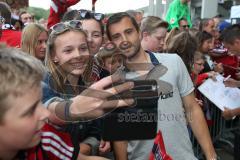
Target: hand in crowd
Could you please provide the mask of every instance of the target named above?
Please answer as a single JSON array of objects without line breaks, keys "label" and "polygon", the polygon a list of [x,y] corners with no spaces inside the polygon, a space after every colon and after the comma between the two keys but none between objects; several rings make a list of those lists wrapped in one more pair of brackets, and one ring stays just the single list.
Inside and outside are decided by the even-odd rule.
[{"label": "hand in crowd", "polygon": [[216,81],[216,77],[218,73],[214,71],[211,71],[207,73],[209,78],[210,78],[214,81]]},{"label": "hand in crowd", "polygon": [[99,155],[103,155],[111,151],[111,146],[109,141],[107,141],[101,140],[99,147]]},{"label": "hand in crowd", "polygon": [[229,80],[224,81],[224,85],[227,87],[240,87],[240,81],[235,80],[231,78],[227,79]]},{"label": "hand in crowd", "polygon": [[235,74],[237,80],[240,80],[240,68],[238,68],[236,73]]},{"label": "hand in crowd", "polygon": [[225,107],[224,106],[224,111],[222,112],[222,116],[226,119],[231,119],[232,117],[232,115],[231,110]]},{"label": "hand in crowd", "polygon": [[234,117],[233,110],[229,109],[225,107],[224,106],[224,111],[222,112],[222,116],[227,120],[232,119]]},{"label": "hand in crowd", "polygon": [[127,82],[117,86],[112,87],[108,89],[104,89],[107,87],[111,86],[113,82],[118,82],[120,79],[120,77],[116,75],[112,75],[102,79],[99,81],[90,86],[89,88],[85,90],[79,95],[73,98],[73,102],[70,108],[70,112],[72,117],[75,118],[82,117],[91,119],[92,118],[96,118],[103,115],[107,109],[108,110],[113,109],[113,108],[118,107],[131,106],[134,102],[134,100],[132,99],[106,100],[110,97],[117,94],[122,92],[133,88],[135,83],[131,82]]}]

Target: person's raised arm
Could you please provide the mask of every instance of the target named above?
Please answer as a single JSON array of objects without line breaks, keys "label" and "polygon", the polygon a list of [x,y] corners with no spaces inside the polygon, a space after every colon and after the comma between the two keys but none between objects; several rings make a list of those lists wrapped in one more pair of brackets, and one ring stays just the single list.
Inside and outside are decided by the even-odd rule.
[{"label": "person's raised arm", "polygon": [[224,81],[224,85],[227,87],[240,87],[240,81],[235,80],[231,78],[228,79]]},{"label": "person's raised arm", "polygon": [[112,85],[112,83],[117,82],[121,79],[116,76],[114,78],[113,76],[109,76],[102,79],[83,91],[82,93],[72,99],[60,101],[56,101],[49,104],[48,107],[52,114],[50,118],[50,121],[56,124],[63,124],[68,122],[77,121],[82,121],[91,119],[96,118],[102,116],[105,112],[117,107],[123,107],[132,105],[134,101],[133,99],[126,99],[108,100],[108,98],[120,93],[124,91],[130,90],[134,86],[134,82],[127,82],[120,85],[116,86],[106,89],[108,87]]},{"label": "person's raised arm", "polygon": [[61,18],[70,6],[77,4],[80,0],[51,0],[50,5],[50,10],[49,14],[47,27],[48,29],[52,27],[51,26],[55,25],[55,24],[60,22],[61,20]]},{"label": "person's raised arm", "polygon": [[229,120],[235,117],[235,116],[239,116],[240,114],[240,107],[235,109],[230,109],[226,107],[225,106],[223,113],[222,111],[222,116],[227,120]]}]

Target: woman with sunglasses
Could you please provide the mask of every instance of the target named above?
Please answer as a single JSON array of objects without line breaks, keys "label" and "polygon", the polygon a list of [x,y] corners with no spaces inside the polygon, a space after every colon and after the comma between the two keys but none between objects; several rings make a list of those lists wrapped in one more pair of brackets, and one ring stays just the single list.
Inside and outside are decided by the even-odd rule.
[{"label": "woman with sunglasses", "polygon": [[[100,65],[95,55],[99,52],[100,49],[103,44],[104,38],[104,27],[102,21],[104,17],[104,15],[100,13],[95,13],[88,10],[80,9],[82,10],[73,10],[65,13],[62,19],[62,21],[68,21],[74,19],[80,20],[82,22],[82,26],[84,30],[87,34],[87,41],[89,46],[89,50],[92,58],[89,61],[88,71],[89,71],[88,75],[91,77],[87,78],[92,81],[92,82],[97,81],[104,77],[108,76],[110,73]],[[109,152],[111,147],[109,142],[105,143],[104,141],[101,141],[99,147],[97,146],[95,147],[99,148],[99,152],[100,154],[104,154]]]},{"label": "woman with sunglasses", "polygon": [[[81,0],[66,0],[60,1],[56,0],[52,0],[52,2],[50,8],[50,14],[48,20],[48,28],[49,28],[60,21],[67,21],[76,19],[78,20],[82,20],[83,29],[87,32],[89,47],[91,55],[95,55],[99,50],[103,42],[104,28],[102,23],[103,17],[104,19],[104,14],[92,12],[91,11],[82,9],[78,10],[72,10],[67,12],[67,8],[79,2]],[[63,13],[65,15],[62,17]]]},{"label": "woman with sunglasses", "polygon": [[81,20],[83,28],[87,34],[87,39],[91,55],[95,55],[99,50],[102,45],[103,41],[104,29],[102,22],[104,15],[101,13],[97,13],[87,10],[82,9],[78,10],[73,10],[65,13],[62,19],[62,21],[68,21],[74,19]]},{"label": "woman with sunglasses", "polygon": [[[86,40],[86,36],[81,27],[81,22],[77,21],[71,21],[68,23],[59,23],[55,25],[51,28],[51,34],[49,38],[47,49],[46,64],[50,72],[50,76],[46,82],[50,88],[62,94],[67,94],[73,96],[79,95],[80,91],[75,86],[80,85],[84,85],[83,75],[89,61],[89,54],[88,45]],[[98,141],[100,133],[94,128],[99,128],[96,124],[89,122],[76,125],[70,125],[67,130],[74,130],[78,130],[79,134],[75,131],[71,133],[74,140],[76,146],[80,144],[80,152],[86,154],[91,155],[92,147],[95,146]],[[56,97],[55,93],[49,95],[48,89],[43,93],[44,101],[45,102],[51,98]],[[67,97],[58,95],[57,96],[62,98]],[[79,125],[82,129],[78,129]]]},{"label": "woman with sunglasses", "polygon": [[[104,14],[98,13],[93,12],[88,10],[81,9],[79,10],[72,10],[65,13],[62,19],[62,21],[68,21],[74,19],[80,20],[82,22],[82,26],[84,30],[87,34],[87,41],[89,46],[89,50],[92,58],[90,59],[89,63],[89,67],[88,71],[90,71],[89,76],[91,77],[87,78],[92,81],[92,82],[97,81],[104,77],[108,76],[111,73],[102,67],[96,58],[96,55],[99,51],[103,44],[104,38],[104,27],[102,21],[104,17]],[[111,147],[109,142],[101,141],[99,147],[98,146],[100,155],[104,155],[110,151]]]},{"label": "woman with sunglasses", "polygon": [[[81,20],[83,28],[87,34],[87,41],[88,43],[91,56],[94,56],[100,49],[103,43],[104,39],[104,27],[102,21],[104,17],[104,14],[100,13],[96,13],[91,11],[82,9],[78,10],[73,10],[67,11],[67,8],[79,2],[79,0],[70,0],[64,1],[52,0],[50,11],[50,14],[48,20],[48,26],[49,28],[56,23],[60,21],[64,22],[72,20]],[[91,59],[89,62],[92,69],[92,73],[91,75],[92,81],[96,81],[110,74],[105,70],[98,66],[98,63],[96,59]]]},{"label": "woman with sunglasses", "polygon": [[[49,27],[55,23],[60,20],[61,15],[65,14],[64,15],[61,20],[63,22],[64,22],[72,20],[81,20],[83,29],[84,29],[87,34],[87,40],[89,48],[90,53],[92,58],[90,58],[88,68],[86,72],[89,77],[88,79],[92,81],[92,82],[100,80],[100,79],[109,75],[109,72],[101,67],[100,67],[98,62],[97,61],[94,56],[100,49],[103,43],[104,37],[104,27],[102,23],[102,21],[104,17],[104,15],[100,13],[96,13],[86,10],[80,9],[82,10],[72,10],[67,12],[67,8],[79,2],[79,0],[70,0],[60,3],[56,0],[52,0],[54,2],[50,4],[55,4],[56,7],[57,5],[57,10],[53,11],[52,5],[50,9],[50,14],[48,20],[48,27]],[[109,144],[105,145],[105,143],[99,145],[100,152],[105,152],[109,151],[110,146]]]},{"label": "woman with sunglasses", "polygon": [[[82,104],[90,97],[87,96],[79,102],[79,94],[82,94],[82,90],[86,88],[85,86],[89,84],[88,73],[89,52],[86,33],[82,29],[81,22],[76,20],[63,23],[59,23],[55,25],[51,28],[51,34],[50,34],[47,47],[46,64],[49,70],[49,75],[45,79],[45,83],[43,89],[43,101],[48,108],[56,115],[52,120],[55,124],[60,124],[75,120],[74,117],[68,116],[71,111],[67,108],[73,104],[78,102]],[[87,122],[83,119],[81,120],[85,122],[79,122],[72,124],[67,125],[64,130],[71,133],[74,142],[76,147],[80,144],[80,152],[86,154],[90,154],[94,146],[98,146],[97,139],[99,140],[100,136],[98,124],[96,121],[89,121]],[[90,93],[97,98],[102,96],[109,95],[105,92],[98,92],[93,88]],[[98,107],[97,105],[88,112],[80,113],[84,116],[93,114]],[[110,107],[115,105],[116,101],[108,102],[99,105],[99,106],[106,105]],[[90,106],[92,104],[85,103],[86,106]],[[67,99],[63,103],[63,99]],[[68,100],[70,97],[73,100]],[[65,114],[60,114],[59,112],[63,113]],[[93,104],[95,103],[93,99]],[[121,103],[126,103],[122,101]],[[79,119],[76,120],[80,121]]]}]

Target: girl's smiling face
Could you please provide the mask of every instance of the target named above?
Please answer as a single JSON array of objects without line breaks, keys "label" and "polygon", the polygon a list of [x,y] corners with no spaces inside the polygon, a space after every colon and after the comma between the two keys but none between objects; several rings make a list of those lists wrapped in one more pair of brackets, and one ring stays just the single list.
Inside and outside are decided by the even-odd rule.
[{"label": "girl's smiling face", "polygon": [[89,51],[87,42],[85,34],[81,32],[75,31],[67,31],[57,37],[54,43],[55,53],[53,57],[54,62],[59,64],[65,73],[69,73],[78,76],[82,75],[85,70],[88,63],[89,57]]}]

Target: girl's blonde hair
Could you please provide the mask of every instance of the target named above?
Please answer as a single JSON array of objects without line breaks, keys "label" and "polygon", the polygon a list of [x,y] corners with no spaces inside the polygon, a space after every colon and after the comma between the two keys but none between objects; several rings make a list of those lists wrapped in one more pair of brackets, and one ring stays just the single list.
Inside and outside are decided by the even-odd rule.
[{"label": "girl's blonde hair", "polygon": [[35,57],[36,57],[35,49],[38,43],[38,38],[41,33],[44,32],[48,33],[46,29],[42,26],[38,24],[34,23],[30,24],[29,24],[23,29],[22,34],[21,47],[22,51],[23,51],[30,54],[31,55]]}]

